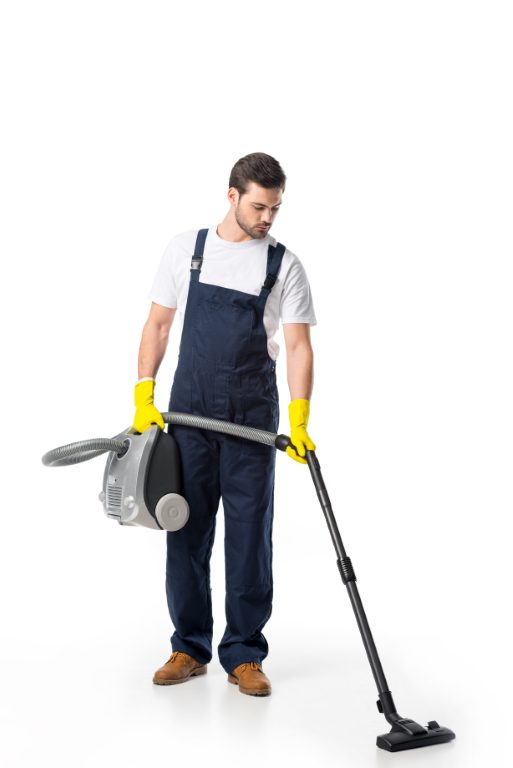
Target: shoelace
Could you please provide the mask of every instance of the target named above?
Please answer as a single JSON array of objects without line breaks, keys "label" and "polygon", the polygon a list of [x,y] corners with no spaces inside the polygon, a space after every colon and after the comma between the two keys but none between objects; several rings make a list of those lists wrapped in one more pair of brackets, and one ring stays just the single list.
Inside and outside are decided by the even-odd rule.
[{"label": "shoelace", "polygon": [[242,665],[240,672],[242,673],[248,666],[252,669],[258,671],[262,671],[259,664],[253,661],[252,662],[246,663]]},{"label": "shoelace", "polygon": [[176,651],[178,652],[173,652],[171,656],[169,661],[172,663],[176,660],[179,655],[186,655],[182,652]]}]

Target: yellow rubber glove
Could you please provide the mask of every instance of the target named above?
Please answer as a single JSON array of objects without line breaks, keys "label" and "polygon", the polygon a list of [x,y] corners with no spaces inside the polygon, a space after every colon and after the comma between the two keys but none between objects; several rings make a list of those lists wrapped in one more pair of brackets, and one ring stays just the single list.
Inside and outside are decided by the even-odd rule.
[{"label": "yellow rubber glove", "polygon": [[154,406],[153,399],[155,384],[155,380],[149,379],[136,383],[135,388],[134,397],[136,409],[133,426],[136,431],[142,433],[153,424],[157,424],[163,430],[165,426],[163,418],[159,410]]},{"label": "yellow rubber glove", "polygon": [[288,408],[291,433],[290,438],[292,443],[296,448],[299,455],[290,447],[286,447],[286,453],[296,461],[301,463],[306,464],[306,459],[302,458],[306,455],[306,450],[315,450],[316,447],[310,438],[307,432],[307,428],[309,416],[309,409],[310,405],[309,400],[299,399],[291,401]]}]

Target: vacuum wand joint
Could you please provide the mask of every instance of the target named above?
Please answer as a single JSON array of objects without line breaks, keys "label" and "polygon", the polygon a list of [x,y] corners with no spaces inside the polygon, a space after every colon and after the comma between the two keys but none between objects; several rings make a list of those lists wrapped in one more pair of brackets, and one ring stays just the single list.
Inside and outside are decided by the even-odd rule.
[{"label": "vacuum wand joint", "polygon": [[356,582],[356,577],[351,561],[350,557],[346,557],[337,560],[337,563],[342,580],[345,585],[352,581]]}]

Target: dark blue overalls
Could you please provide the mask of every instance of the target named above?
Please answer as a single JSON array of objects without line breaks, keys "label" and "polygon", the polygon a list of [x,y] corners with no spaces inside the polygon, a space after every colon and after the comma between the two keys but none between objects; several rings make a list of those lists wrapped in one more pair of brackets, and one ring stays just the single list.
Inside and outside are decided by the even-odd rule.
[{"label": "dark blue overalls", "polygon": [[[276,449],[230,436],[193,428],[169,426],[180,449],[183,478],[183,494],[190,505],[190,519],[184,528],[167,536],[166,591],[170,616],[175,628],[171,641],[173,651],[184,651],[203,663],[211,661],[213,624],[209,564],[214,540],[216,515],[221,496],[225,513],[226,628],[218,649],[220,662],[228,673],[242,662],[261,662],[268,654],[268,645],[262,630],[271,614],[273,589],[272,566],[272,535],[275,457]],[[191,266],[191,275],[178,361],[170,397],[169,410],[199,414],[277,432],[279,421],[279,406],[274,361],[269,357],[263,317],[266,301],[278,275],[285,247],[280,244],[268,248],[266,279],[258,296],[199,281],[207,230],[199,230]]]}]

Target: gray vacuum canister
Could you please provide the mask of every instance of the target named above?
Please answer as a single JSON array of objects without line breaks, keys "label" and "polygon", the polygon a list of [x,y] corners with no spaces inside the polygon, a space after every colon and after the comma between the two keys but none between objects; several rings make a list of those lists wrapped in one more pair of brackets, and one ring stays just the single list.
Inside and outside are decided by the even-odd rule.
[{"label": "gray vacuum canister", "polygon": [[180,456],[176,442],[171,434],[164,432],[156,424],[140,434],[130,429],[117,435],[116,439],[123,440],[128,449],[122,456],[111,451],[105,467],[103,487],[100,497],[106,515],[124,525],[140,526],[170,531],[177,531],[185,525],[189,517],[189,505],[181,493],[181,473]]}]

